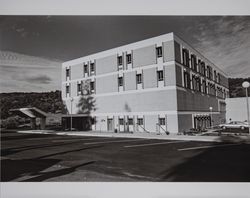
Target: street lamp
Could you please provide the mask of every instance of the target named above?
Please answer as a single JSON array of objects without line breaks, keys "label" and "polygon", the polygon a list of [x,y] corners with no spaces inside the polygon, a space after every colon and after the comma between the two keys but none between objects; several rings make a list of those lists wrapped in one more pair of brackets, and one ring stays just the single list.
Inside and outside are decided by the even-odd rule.
[{"label": "street lamp", "polygon": [[72,105],[74,98],[72,97],[70,98],[71,106],[71,110],[70,123],[70,129],[72,132]]},{"label": "street lamp", "polygon": [[250,122],[249,113],[249,109],[248,94],[248,89],[250,85],[250,83],[248,81],[244,81],[242,84],[242,87],[246,89],[246,95],[247,109],[247,118],[248,122],[249,136],[250,134]]},{"label": "street lamp", "polygon": [[213,107],[211,105],[209,108],[210,112],[211,122],[211,129],[213,126],[212,113]]}]

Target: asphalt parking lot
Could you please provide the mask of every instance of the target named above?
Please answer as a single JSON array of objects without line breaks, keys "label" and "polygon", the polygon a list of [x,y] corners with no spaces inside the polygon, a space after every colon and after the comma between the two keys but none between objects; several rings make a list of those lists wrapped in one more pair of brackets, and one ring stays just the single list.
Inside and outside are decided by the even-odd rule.
[{"label": "asphalt parking lot", "polygon": [[1,181],[22,181],[26,182],[45,181],[93,181],[97,182],[108,181],[124,181],[143,182],[147,181],[196,182],[250,182],[250,144],[242,143],[223,142],[219,143],[213,142],[181,141],[146,139],[100,137],[72,136],[66,136],[38,134],[31,134],[17,133],[14,131],[1,131]]}]

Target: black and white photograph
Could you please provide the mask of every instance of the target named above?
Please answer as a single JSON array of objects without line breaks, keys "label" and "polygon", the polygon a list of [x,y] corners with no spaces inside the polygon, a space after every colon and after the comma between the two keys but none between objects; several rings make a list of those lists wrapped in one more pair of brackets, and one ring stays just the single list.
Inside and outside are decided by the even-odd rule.
[{"label": "black and white photograph", "polygon": [[0,80],[1,156],[1,183],[24,183],[28,182],[32,185],[42,183],[78,183],[92,184],[99,183],[104,185],[111,183],[127,185],[149,183],[156,185],[210,183],[249,184],[250,180],[250,57],[250,16],[246,15],[133,15],[83,15],[62,15],[44,14],[20,15],[0,15]]}]

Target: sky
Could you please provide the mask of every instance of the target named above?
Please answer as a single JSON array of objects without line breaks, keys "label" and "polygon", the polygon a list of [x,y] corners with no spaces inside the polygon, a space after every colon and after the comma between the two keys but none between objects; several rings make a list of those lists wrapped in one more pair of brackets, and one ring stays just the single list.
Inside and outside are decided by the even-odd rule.
[{"label": "sky", "polygon": [[39,92],[61,90],[61,63],[70,60],[105,50],[167,33],[173,32],[191,45],[224,71],[231,77],[250,77],[250,16],[0,16],[0,92]]}]

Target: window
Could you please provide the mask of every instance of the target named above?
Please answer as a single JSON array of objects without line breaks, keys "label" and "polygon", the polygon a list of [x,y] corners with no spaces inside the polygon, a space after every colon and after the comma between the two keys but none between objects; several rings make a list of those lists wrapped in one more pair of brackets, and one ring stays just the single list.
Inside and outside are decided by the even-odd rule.
[{"label": "window", "polygon": [[137,121],[138,126],[139,125],[143,125],[143,118],[138,118]]},{"label": "window", "polygon": [[184,71],[184,86],[185,88],[189,88],[190,90],[190,74],[186,71]]},{"label": "window", "polygon": [[124,125],[124,119],[123,118],[119,118],[119,125]]},{"label": "window", "polygon": [[212,80],[212,70],[211,66],[207,65],[207,78],[208,78]]},{"label": "window", "polygon": [[70,86],[68,84],[66,87],[66,94],[69,94],[70,92]]},{"label": "window", "polygon": [[205,65],[205,62],[201,61],[200,64],[201,69],[201,73],[204,77],[206,73]]},{"label": "window", "polygon": [[162,47],[157,47],[156,49],[157,57],[162,57]]},{"label": "window", "polygon": [[84,73],[88,73],[88,65],[84,65]]},{"label": "window", "polygon": [[215,69],[214,72],[214,81],[217,82],[217,74]]},{"label": "window", "polygon": [[119,77],[118,80],[118,86],[123,86],[123,77]]},{"label": "window", "polygon": [[131,54],[127,54],[126,57],[127,64],[130,64],[132,61],[132,55]]},{"label": "window", "polygon": [[191,56],[191,68],[195,71],[197,72],[197,66],[196,57],[193,53]]},{"label": "window", "polygon": [[118,65],[122,65],[122,56],[118,56]]},{"label": "window", "polygon": [[137,84],[141,84],[142,82],[142,74],[137,74],[136,77]]},{"label": "window", "polygon": [[133,125],[133,118],[129,118],[128,120],[128,124],[131,125]]},{"label": "window", "polygon": [[69,78],[70,76],[70,69],[68,68],[66,68],[66,80],[68,76]]},{"label": "window", "polygon": [[81,92],[82,88],[80,87],[82,87],[80,83],[78,83],[77,86],[77,92]]},{"label": "window", "polygon": [[183,49],[182,53],[183,55],[183,65],[187,66],[188,68],[189,66],[189,53],[187,49]]},{"label": "window", "polygon": [[95,68],[94,63],[91,63],[90,66],[90,71],[92,74],[95,70]]},{"label": "window", "polygon": [[91,82],[90,83],[90,91],[93,93],[95,89],[95,82],[93,81]]},{"label": "window", "polygon": [[157,77],[158,81],[163,81],[163,70],[159,70],[161,71],[157,71]]},{"label": "window", "polygon": [[165,118],[159,118],[159,124],[161,125],[165,125]]},{"label": "window", "polygon": [[206,81],[204,79],[202,82],[202,91],[203,93],[207,93]]},{"label": "window", "polygon": [[221,74],[220,73],[216,74],[218,75],[218,82],[220,85],[221,81]]}]

